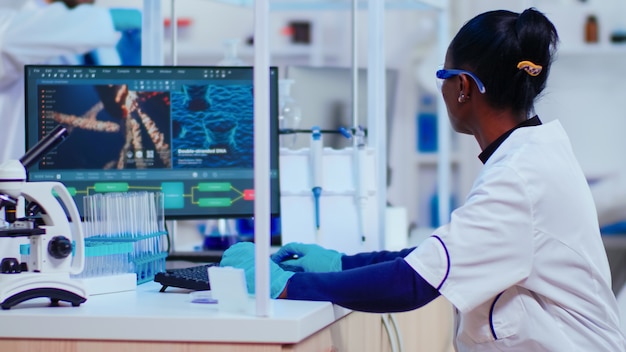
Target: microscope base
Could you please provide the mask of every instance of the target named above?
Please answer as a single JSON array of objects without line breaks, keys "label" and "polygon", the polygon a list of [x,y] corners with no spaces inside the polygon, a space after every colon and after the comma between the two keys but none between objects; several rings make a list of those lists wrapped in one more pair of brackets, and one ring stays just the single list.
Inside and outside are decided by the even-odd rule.
[{"label": "microscope base", "polygon": [[57,306],[60,300],[69,302],[74,306],[78,306],[86,301],[87,293],[78,280],[71,280],[68,273],[45,273],[23,272],[15,274],[0,274],[0,305],[2,309],[6,310],[20,303],[30,299],[46,297],[51,299],[51,306]]}]

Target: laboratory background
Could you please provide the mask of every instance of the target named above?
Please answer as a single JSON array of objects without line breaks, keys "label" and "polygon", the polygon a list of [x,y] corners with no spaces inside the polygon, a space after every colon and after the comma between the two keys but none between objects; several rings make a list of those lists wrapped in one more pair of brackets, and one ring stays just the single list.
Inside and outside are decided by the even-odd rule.
[{"label": "laboratory background", "polygon": [[[626,20],[622,17],[626,10],[626,4],[617,0],[599,1],[587,0],[499,1],[476,0],[472,1],[452,1],[446,12],[451,33],[476,13],[498,8],[520,11],[533,5],[545,13],[556,25],[560,38],[559,52],[546,91],[536,104],[537,113],[545,120],[559,119],[566,128],[583,169],[595,191],[601,226],[605,227],[608,233],[619,232],[621,223],[625,221],[626,167],[622,154],[626,147],[622,133],[626,128],[625,113],[619,79],[624,69],[621,63],[626,52]],[[409,233],[418,236],[439,224],[437,209],[437,140],[436,121],[438,94],[433,73],[444,61],[438,45],[437,11],[412,9],[403,1],[391,1],[385,13],[384,42],[386,111],[388,176],[386,200],[390,206],[405,208]],[[352,125],[352,45],[350,4],[341,2],[277,1],[270,5],[269,32],[270,64],[278,66],[281,77],[291,80],[291,95],[301,109],[299,127],[305,129],[317,125],[328,128]],[[178,65],[216,65],[231,53],[243,64],[251,65],[254,61],[254,50],[251,43],[254,32],[254,10],[244,1],[217,1],[187,0],[174,2],[179,24],[175,59]],[[472,137],[450,131],[450,207],[461,204],[481,166],[478,147]],[[367,124],[367,88],[368,44],[368,20],[366,10],[357,11],[357,64],[359,68],[359,122]],[[616,269],[624,266],[623,244],[617,235],[606,239],[611,261]],[[351,147],[351,141],[340,136],[329,135],[324,138],[324,147],[337,148]],[[308,147],[310,137],[299,135],[280,146],[295,149]],[[97,0],[97,5],[142,7],[141,1]],[[166,64],[172,63],[170,33],[166,26],[163,59]],[[199,243],[193,239],[182,238],[178,248],[187,252]],[[626,276],[614,268],[615,282],[624,283]],[[163,1],[164,16],[171,15],[170,3]]]},{"label": "laboratory background", "polygon": [[[267,19],[269,64],[277,68],[279,108],[291,103],[293,115],[281,115],[278,128],[303,131],[276,136],[280,145],[281,212],[271,220],[272,246],[292,240],[316,242],[348,252],[384,249],[397,249],[415,245],[448,218],[450,211],[462,203],[482,165],[478,157],[480,151],[473,137],[451,131],[435,79],[435,71],[441,66],[449,39],[466,20],[486,10],[506,9],[518,12],[534,6],[554,22],[560,37],[559,50],[546,89],[535,108],[542,121],[560,120],[570,137],[575,153],[591,186],[612,272],[613,288],[622,309],[622,325],[626,333],[626,171],[625,149],[626,109],[621,78],[626,75],[626,2],[619,0],[450,0],[446,9],[416,6],[417,0],[392,0],[385,2],[383,47],[379,47],[385,74],[375,91],[384,97],[383,115],[373,117],[368,72],[372,56],[372,20],[364,3],[353,14],[350,1],[271,0]],[[241,0],[159,0],[162,28],[147,39],[160,43],[161,52],[154,57],[165,66],[252,66],[255,61],[254,37],[255,19],[254,1]],[[237,241],[250,239],[254,222],[200,217],[172,220],[160,218],[154,233],[167,232],[167,259],[160,257],[169,269],[215,260],[225,248]],[[436,340],[430,350],[452,351],[446,337],[451,335],[451,306],[439,302],[418,321],[402,315],[399,327],[408,322]],[[320,204],[312,203],[309,179],[317,177],[308,160],[314,148],[320,148],[325,183]],[[148,0],[95,0],[95,6],[144,10]],[[344,151],[358,148],[358,141],[366,143],[360,164],[352,166],[353,155]],[[361,202],[370,202],[361,209],[347,189],[364,188]],[[382,119],[385,129],[383,136],[377,135],[374,122]],[[424,344],[404,335],[405,347]],[[321,146],[314,143],[316,128],[322,130]],[[379,221],[378,204],[383,204],[385,221]],[[359,134],[364,132],[377,138],[375,143]],[[390,314],[382,324],[395,324]],[[383,156],[386,166],[372,161]],[[140,199],[151,205],[154,199]],[[448,27],[441,27],[442,18]]]}]

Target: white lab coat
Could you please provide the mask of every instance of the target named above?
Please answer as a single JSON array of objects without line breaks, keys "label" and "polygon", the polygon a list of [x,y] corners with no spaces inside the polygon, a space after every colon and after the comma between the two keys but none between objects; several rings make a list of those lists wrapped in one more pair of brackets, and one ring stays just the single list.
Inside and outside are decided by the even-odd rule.
[{"label": "white lab coat", "polygon": [[518,128],[503,142],[485,164],[464,205],[453,212],[450,223],[438,229],[405,259],[418,273],[441,292],[457,309],[456,346],[459,352],[474,351],[576,351],[613,352],[626,351],[626,344],[620,329],[616,300],[611,288],[610,268],[600,235],[595,206],[585,178],[575,158],[568,138],[559,122],[555,121],[539,126]]},{"label": "white lab coat", "polygon": [[[81,5],[71,10],[67,9],[63,3],[43,4],[37,1],[7,0],[0,0],[0,164],[10,159],[19,159],[25,152],[24,71],[22,67],[26,64],[78,64],[78,55],[98,49],[99,58],[106,58],[100,63],[115,65],[120,63],[115,47],[120,35],[115,32],[109,9],[88,5]],[[10,257],[19,258],[20,245],[27,242],[27,238],[0,238],[0,258]]]},{"label": "white lab coat", "polygon": [[109,9],[90,5],[82,5],[70,10],[62,3],[54,3],[43,6],[35,1],[9,0],[0,0],[0,163],[10,159],[18,159],[25,153],[25,145],[23,68],[24,64],[78,64],[77,56],[98,48],[103,49],[99,56],[106,58],[102,64],[118,65],[120,61],[114,47],[119,39],[119,33],[115,32]]}]

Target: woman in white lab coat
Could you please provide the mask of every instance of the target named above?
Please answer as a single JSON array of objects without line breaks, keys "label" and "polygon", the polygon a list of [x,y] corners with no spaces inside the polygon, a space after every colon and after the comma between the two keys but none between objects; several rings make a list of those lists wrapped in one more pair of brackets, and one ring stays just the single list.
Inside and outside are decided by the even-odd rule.
[{"label": "woman in white lab coat", "polygon": [[[507,11],[493,11],[478,15],[461,28],[449,46],[443,68],[437,72],[452,127],[458,132],[473,135],[481,148],[480,158],[484,166],[464,204],[452,213],[450,223],[439,228],[418,247],[395,252],[380,252],[346,255],[309,244],[287,244],[273,256],[271,266],[271,297],[304,300],[325,300],[356,310],[374,312],[408,311],[423,306],[442,294],[455,306],[457,314],[455,345],[458,351],[597,351],[616,352],[626,350],[626,343],[620,331],[615,297],[612,291],[609,265],[600,235],[595,207],[587,182],[575,158],[567,135],[558,121],[543,124],[534,111],[534,102],[545,87],[558,40],[556,29],[544,15],[532,8],[519,14]],[[250,292],[254,290],[253,245],[244,243],[233,246],[224,253],[221,265],[244,268]]]},{"label": "woman in white lab coat", "polygon": [[109,9],[86,4],[71,9],[61,2],[46,3],[42,1],[0,0],[0,126],[0,163],[10,159],[19,159],[25,152],[23,65],[28,64],[81,64],[79,55],[101,48],[100,56],[103,64],[118,65],[120,61],[115,49],[119,36],[114,27],[114,23]]}]

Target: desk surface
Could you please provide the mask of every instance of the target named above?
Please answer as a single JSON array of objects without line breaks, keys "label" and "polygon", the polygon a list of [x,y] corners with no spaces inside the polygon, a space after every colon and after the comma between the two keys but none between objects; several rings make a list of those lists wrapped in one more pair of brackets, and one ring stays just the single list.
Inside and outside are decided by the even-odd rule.
[{"label": "desk surface", "polygon": [[297,343],[346,315],[350,311],[326,302],[271,300],[271,317],[259,317],[255,315],[255,300],[250,297],[248,313],[239,314],[222,312],[213,304],[192,303],[189,291],[170,289],[165,292],[158,292],[161,285],[151,282],[139,286],[133,291],[91,296],[80,307],[72,307],[64,302],[58,307],[48,307],[49,300],[37,299],[24,302],[8,310],[0,310],[0,338],[96,339],[101,340],[230,342]]}]

